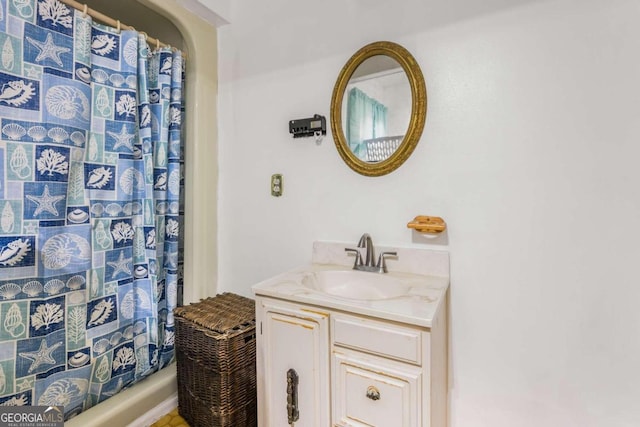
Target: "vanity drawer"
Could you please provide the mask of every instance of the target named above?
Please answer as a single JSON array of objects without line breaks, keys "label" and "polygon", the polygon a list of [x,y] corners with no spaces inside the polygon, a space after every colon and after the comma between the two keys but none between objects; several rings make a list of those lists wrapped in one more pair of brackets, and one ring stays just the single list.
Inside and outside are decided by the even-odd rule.
[{"label": "vanity drawer", "polygon": [[333,341],[335,345],[356,349],[414,364],[421,365],[422,359],[422,334],[420,330],[393,324],[367,319],[337,314],[332,316],[333,330]]},{"label": "vanity drawer", "polygon": [[334,352],[333,358],[334,382],[333,415],[335,424],[342,427],[363,427],[367,426],[388,427],[420,427],[422,412],[421,386],[422,376],[421,368],[371,356],[367,358],[354,354]]}]

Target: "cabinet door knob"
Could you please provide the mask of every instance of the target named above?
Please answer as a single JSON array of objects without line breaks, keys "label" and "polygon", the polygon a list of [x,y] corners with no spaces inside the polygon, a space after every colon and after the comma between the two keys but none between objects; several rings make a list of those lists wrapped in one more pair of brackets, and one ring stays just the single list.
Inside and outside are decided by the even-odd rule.
[{"label": "cabinet door knob", "polygon": [[371,399],[375,401],[380,399],[380,393],[378,389],[374,386],[369,386],[367,389],[366,396]]}]

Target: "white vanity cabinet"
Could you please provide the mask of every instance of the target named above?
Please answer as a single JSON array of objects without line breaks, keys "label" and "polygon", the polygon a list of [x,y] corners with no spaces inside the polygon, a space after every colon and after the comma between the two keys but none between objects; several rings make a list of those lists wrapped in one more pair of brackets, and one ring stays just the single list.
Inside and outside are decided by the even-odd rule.
[{"label": "white vanity cabinet", "polygon": [[298,396],[299,420],[294,423],[294,427],[362,427],[366,426],[387,427],[447,427],[446,296],[429,327],[359,314],[333,308],[281,300],[257,294],[256,298],[257,320],[258,406],[260,427],[284,426],[288,423],[287,402],[287,370],[294,368],[299,375]]},{"label": "white vanity cabinet", "polygon": [[413,248],[378,248],[378,253],[396,252],[397,256],[387,260],[387,273],[354,270],[353,250],[344,251],[354,245],[337,242],[314,242],[311,263],[278,274],[252,286],[256,301],[258,420],[261,427],[448,427],[448,381],[447,322],[449,278],[449,256],[448,252]]}]

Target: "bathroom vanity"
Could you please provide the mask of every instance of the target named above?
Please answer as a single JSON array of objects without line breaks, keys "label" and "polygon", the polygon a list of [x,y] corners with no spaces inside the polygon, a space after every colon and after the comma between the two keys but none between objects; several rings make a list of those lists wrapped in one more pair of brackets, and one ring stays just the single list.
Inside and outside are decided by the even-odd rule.
[{"label": "bathroom vanity", "polygon": [[416,249],[397,249],[397,259],[387,259],[389,273],[353,271],[354,256],[344,252],[355,245],[315,242],[311,264],[284,273],[257,284],[253,288],[256,297],[257,361],[259,423],[261,427],[291,425],[298,427],[352,426],[403,427],[445,427],[447,423],[447,301],[449,281],[449,261],[447,252]]}]

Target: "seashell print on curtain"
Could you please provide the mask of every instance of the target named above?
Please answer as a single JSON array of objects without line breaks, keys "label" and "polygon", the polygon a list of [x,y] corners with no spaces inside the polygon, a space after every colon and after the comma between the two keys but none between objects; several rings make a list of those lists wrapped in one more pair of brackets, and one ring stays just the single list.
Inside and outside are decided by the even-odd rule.
[{"label": "seashell print on curtain", "polygon": [[172,311],[180,301],[181,272],[182,115],[183,62],[180,53],[165,48],[151,53],[143,37],[133,31],[119,31],[93,22],[91,18],[55,0],[0,1],[0,405],[64,405],[66,419],[102,401],[165,366],[174,360],[174,327]]}]

